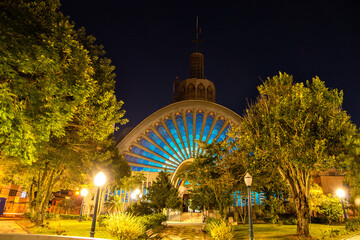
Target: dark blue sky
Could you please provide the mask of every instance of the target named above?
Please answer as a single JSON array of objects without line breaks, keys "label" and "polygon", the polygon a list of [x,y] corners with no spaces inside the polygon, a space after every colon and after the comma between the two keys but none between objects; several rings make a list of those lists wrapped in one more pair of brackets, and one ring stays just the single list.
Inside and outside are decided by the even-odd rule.
[{"label": "dark blue sky", "polygon": [[194,50],[195,20],[199,15],[199,25],[202,29],[200,50],[205,54],[205,77],[215,83],[216,89],[217,103],[227,107],[241,115],[247,105],[247,100],[254,100],[258,94],[256,87],[261,84],[261,80],[276,75],[280,71],[293,75],[296,82],[309,80],[316,75],[330,88],[336,88],[344,91],[344,102],[343,107],[351,116],[354,123],[360,126],[360,73],[360,9],[357,1],[260,1],[252,0],[230,1],[180,1],[174,0],[144,1],[128,0],[124,1],[62,0],[62,11],[76,22],[77,27],[84,26],[88,33],[95,36],[98,44],[104,45],[107,55],[116,67],[116,94],[119,100],[125,101],[124,108],[127,112],[126,117],[131,121],[126,125],[134,127],[153,112],[171,103],[172,83],[176,75],[185,80],[189,74],[189,55]]}]

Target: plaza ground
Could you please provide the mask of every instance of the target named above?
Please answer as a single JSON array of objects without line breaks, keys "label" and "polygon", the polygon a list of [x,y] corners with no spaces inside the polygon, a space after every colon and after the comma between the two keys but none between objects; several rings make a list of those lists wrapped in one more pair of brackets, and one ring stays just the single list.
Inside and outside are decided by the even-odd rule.
[{"label": "plaza ground", "polygon": [[[159,231],[159,235],[165,240],[211,240],[212,238],[201,230],[203,225],[198,223],[183,223],[169,222],[166,228]],[[275,225],[273,226],[273,231],[270,233],[268,229],[272,228],[270,224],[256,224],[254,227],[256,240],[261,239],[299,239],[293,234],[295,227],[290,225],[281,226]],[[0,218],[0,234],[4,233],[17,234],[29,234],[30,232],[26,230],[22,223],[24,220],[8,218]],[[355,232],[345,236],[337,236],[333,238],[326,237],[323,239],[360,240],[360,232]],[[247,225],[240,225],[237,232],[236,239],[248,239],[247,232]],[[329,229],[336,229],[341,226],[313,225],[311,225],[312,231],[317,230],[324,232],[329,231]],[[103,230],[97,226],[97,231],[94,237],[101,237],[107,239],[116,239],[111,237],[99,236]],[[83,223],[84,228],[85,227],[83,236],[87,236],[90,228],[88,228],[90,221]],[[67,228],[68,221],[62,221],[63,227]],[[73,235],[73,234],[68,234],[68,236]],[[69,233],[71,233],[69,228]]]}]

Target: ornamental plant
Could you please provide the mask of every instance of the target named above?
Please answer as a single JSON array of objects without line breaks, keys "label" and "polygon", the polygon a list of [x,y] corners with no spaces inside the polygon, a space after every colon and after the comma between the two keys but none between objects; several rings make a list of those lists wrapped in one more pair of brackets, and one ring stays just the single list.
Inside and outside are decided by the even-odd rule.
[{"label": "ornamental plant", "polygon": [[106,228],[109,233],[117,239],[120,240],[134,240],[145,234],[145,226],[142,222],[140,217],[137,217],[131,214],[125,213],[120,213],[116,214],[110,214],[106,220],[105,221]]},{"label": "ornamental plant", "polygon": [[235,232],[234,234],[234,228],[230,225],[228,225],[225,221],[221,220],[222,221],[212,221],[207,225],[207,229],[211,236],[216,240],[230,240],[234,239]]}]

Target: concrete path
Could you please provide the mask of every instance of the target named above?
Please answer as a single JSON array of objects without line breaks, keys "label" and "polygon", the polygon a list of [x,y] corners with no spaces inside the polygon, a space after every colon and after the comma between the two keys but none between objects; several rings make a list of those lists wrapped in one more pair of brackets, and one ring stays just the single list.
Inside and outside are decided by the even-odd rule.
[{"label": "concrete path", "polygon": [[203,224],[185,223],[168,223],[167,227],[159,233],[163,240],[208,240],[212,239],[210,236],[202,231]]},{"label": "concrete path", "polygon": [[342,240],[360,240],[360,234],[358,234],[351,237],[345,238]]},{"label": "concrete path", "polygon": [[17,224],[15,220],[7,219],[0,219],[0,233],[18,233],[27,234],[27,233],[21,226]]}]

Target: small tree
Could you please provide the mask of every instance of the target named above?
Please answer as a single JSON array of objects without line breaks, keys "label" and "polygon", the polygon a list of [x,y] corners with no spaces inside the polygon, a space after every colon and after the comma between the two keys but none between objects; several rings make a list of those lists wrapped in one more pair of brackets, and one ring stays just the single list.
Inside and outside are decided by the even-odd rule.
[{"label": "small tree", "polygon": [[178,189],[173,187],[171,183],[167,172],[163,171],[161,171],[157,177],[155,181],[148,189],[149,191],[146,197],[157,210],[159,213],[165,208],[174,209],[172,210],[179,209],[181,205],[181,201],[179,195]]},{"label": "small tree", "polygon": [[124,205],[120,196],[116,195],[117,196],[112,195],[107,202],[104,203],[104,206],[106,210],[110,213],[118,213],[123,211]]}]

